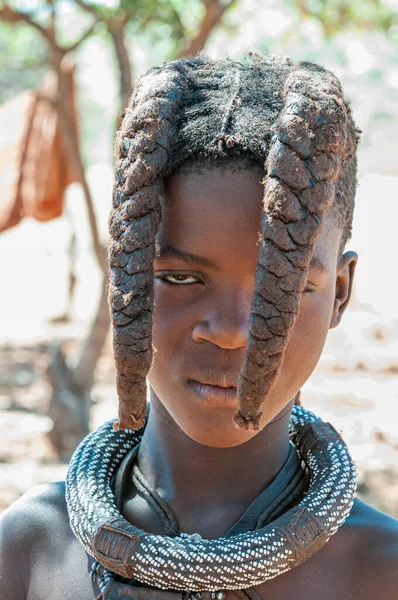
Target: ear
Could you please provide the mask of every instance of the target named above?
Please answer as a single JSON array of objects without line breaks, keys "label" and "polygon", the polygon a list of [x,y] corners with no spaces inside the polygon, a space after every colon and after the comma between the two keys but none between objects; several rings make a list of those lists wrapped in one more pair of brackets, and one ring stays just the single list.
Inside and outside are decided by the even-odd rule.
[{"label": "ear", "polygon": [[355,270],[358,258],[358,256],[354,251],[350,251],[343,254],[338,264],[336,274],[336,278],[335,297],[332,315],[330,325],[330,329],[337,327],[349,303],[351,295]]}]

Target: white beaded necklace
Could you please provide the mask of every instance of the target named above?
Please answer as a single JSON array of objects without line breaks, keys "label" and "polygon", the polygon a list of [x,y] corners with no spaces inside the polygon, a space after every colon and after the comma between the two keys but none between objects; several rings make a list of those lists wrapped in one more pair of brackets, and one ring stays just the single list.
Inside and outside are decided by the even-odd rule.
[{"label": "white beaded necklace", "polygon": [[257,530],[227,538],[212,540],[202,539],[198,536],[174,537],[148,534],[134,527],[123,518],[116,507],[112,486],[114,475],[124,456],[140,441],[143,431],[113,431],[112,420],[85,438],[73,455],[67,475],[66,497],[71,527],[87,551],[106,568],[121,576],[164,589],[200,591],[211,591],[248,588],[260,584],[281,574],[300,564],[325,544],[344,522],[350,512],[356,493],[356,470],[345,443],[331,425],[323,422],[312,413],[301,407],[294,406],[290,424],[291,439],[309,471],[309,489],[298,505],[268,525]]}]

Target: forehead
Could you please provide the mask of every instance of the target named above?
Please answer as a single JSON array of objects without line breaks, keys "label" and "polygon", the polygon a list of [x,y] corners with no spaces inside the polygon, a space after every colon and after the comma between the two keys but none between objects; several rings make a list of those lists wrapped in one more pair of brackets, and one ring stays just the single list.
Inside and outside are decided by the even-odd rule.
[{"label": "forehead", "polygon": [[223,231],[236,224],[237,216],[245,222],[255,220],[257,230],[259,226],[258,221],[262,213],[263,186],[261,182],[264,173],[259,169],[251,170],[235,170],[231,171],[224,168],[184,172],[177,172],[166,181],[166,202],[163,208],[163,213],[168,224],[183,226],[187,224],[195,223],[195,229],[203,229],[211,226],[216,222]]},{"label": "forehead", "polygon": [[[249,251],[250,255],[258,252],[258,240],[261,228],[264,187],[262,183],[264,172],[259,168],[229,170],[224,167],[201,170],[177,171],[167,179],[165,190],[165,201],[162,207],[162,223],[158,238],[161,245],[174,246],[192,252],[199,247],[201,252],[216,253],[224,252],[231,248],[238,248],[242,258]],[[331,213],[329,211],[324,218],[322,232],[315,245],[314,257],[328,268],[333,268],[337,264],[341,237],[341,231]]]}]

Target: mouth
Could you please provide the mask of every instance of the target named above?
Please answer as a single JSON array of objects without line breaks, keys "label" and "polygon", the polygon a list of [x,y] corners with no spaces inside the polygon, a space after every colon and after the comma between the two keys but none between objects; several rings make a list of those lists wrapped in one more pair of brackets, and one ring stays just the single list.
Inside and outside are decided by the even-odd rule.
[{"label": "mouth", "polygon": [[237,410],[238,406],[237,395],[237,381],[235,385],[229,385],[229,383],[235,383],[224,378],[216,383],[191,379],[187,381],[189,387],[200,400],[206,405],[210,407],[227,408]]}]

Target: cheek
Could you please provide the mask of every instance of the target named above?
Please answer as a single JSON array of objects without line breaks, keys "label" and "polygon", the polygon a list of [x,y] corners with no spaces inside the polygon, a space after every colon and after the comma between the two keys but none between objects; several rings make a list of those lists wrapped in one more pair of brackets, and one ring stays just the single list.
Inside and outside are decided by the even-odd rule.
[{"label": "cheek", "polygon": [[154,350],[153,363],[149,375],[149,379],[161,367],[164,354],[172,344],[172,335],[174,330],[172,320],[172,312],[167,310],[167,306],[162,299],[162,295],[156,291],[156,284],[155,287],[155,300],[152,321],[152,342]]},{"label": "cheek", "polygon": [[294,393],[301,387],[310,376],[319,360],[329,331],[334,301],[334,290],[333,281],[329,285],[315,293],[303,296],[299,314],[289,340],[282,369],[282,374],[294,388]]},{"label": "cheek", "polygon": [[184,352],[184,348],[190,331],[189,326],[190,317],[189,304],[181,292],[178,294],[172,291],[165,289],[163,285],[155,283],[155,301],[153,315],[153,328],[152,326],[154,352],[153,363],[150,371],[148,377],[151,384],[156,379],[163,379],[170,376],[176,361]]},{"label": "cheek", "polygon": [[150,385],[155,391],[158,396],[162,397],[167,391],[169,387],[173,368],[172,359],[175,354],[175,340],[172,338],[174,330],[170,321],[167,317],[167,313],[161,312],[155,308],[153,315],[153,334],[152,338],[153,350],[153,357],[152,364],[147,377]]},{"label": "cheek", "polygon": [[167,350],[168,346],[181,334],[181,329],[185,321],[184,316],[187,313],[188,307],[186,302],[182,301],[183,294],[178,294],[175,290],[169,291],[164,284],[155,282],[154,295],[153,326],[153,343],[156,349],[164,348]]}]

